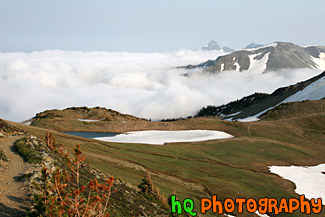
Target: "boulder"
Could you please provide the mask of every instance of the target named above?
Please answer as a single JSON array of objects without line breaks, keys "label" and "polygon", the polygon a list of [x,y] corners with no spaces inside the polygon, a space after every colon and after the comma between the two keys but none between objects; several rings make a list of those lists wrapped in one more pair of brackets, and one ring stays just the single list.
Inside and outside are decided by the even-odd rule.
[{"label": "boulder", "polygon": [[1,131],[0,133],[0,138],[3,138],[4,136],[4,135]]}]

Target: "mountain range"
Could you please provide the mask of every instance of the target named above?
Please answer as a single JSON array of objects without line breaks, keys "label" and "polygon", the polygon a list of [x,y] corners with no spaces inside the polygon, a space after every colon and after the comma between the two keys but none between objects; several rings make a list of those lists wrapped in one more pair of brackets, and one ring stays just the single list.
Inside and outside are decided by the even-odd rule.
[{"label": "mountain range", "polygon": [[205,72],[216,73],[229,70],[241,71],[252,70],[256,70],[259,72],[287,69],[291,68],[293,69],[300,68],[325,69],[325,46],[316,46],[302,47],[293,43],[283,42],[275,42],[261,47],[245,49],[221,56],[214,60],[209,60],[197,65],[189,65],[180,68],[192,69],[197,68],[202,68]]}]

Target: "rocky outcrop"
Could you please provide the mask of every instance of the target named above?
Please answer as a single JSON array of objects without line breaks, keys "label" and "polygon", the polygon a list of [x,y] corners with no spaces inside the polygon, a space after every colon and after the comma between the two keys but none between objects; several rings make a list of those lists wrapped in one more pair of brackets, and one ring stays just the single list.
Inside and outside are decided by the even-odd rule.
[{"label": "rocky outcrop", "polygon": [[7,122],[1,119],[0,120],[0,138],[4,137],[6,135],[24,135],[24,134],[23,130],[20,129],[14,126],[13,126]]}]

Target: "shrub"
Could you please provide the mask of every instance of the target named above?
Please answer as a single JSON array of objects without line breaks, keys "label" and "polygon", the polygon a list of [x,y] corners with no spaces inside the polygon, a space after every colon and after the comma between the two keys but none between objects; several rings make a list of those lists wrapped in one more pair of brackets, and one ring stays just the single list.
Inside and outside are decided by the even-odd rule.
[{"label": "shrub", "polygon": [[1,151],[0,152],[0,160],[4,161],[9,162],[9,160],[5,154]]},{"label": "shrub", "polygon": [[35,198],[35,206],[39,211],[42,216],[90,216],[107,217],[109,216],[108,209],[108,205],[114,180],[112,176],[103,184],[99,183],[96,179],[92,180],[85,186],[80,183],[80,167],[86,156],[82,156],[82,152],[78,144],[74,150],[74,157],[72,157],[64,150],[63,146],[57,146],[53,137],[52,134],[47,133],[46,138],[46,143],[52,150],[57,152],[67,163],[68,169],[56,169],[55,171],[51,171],[47,168],[43,166],[42,171],[42,180],[41,184],[35,184],[36,187],[42,194]]},{"label": "shrub", "polygon": [[17,152],[22,156],[23,156],[28,163],[41,163],[42,159],[42,158],[39,152],[31,147],[27,144],[27,137],[23,138],[14,142],[14,146]]},{"label": "shrub", "polygon": [[170,208],[168,203],[164,195],[161,195],[158,187],[155,187],[152,181],[151,176],[149,171],[147,171],[147,175],[142,179],[142,181],[138,187],[141,191],[146,197],[148,199],[159,203],[166,208]]}]

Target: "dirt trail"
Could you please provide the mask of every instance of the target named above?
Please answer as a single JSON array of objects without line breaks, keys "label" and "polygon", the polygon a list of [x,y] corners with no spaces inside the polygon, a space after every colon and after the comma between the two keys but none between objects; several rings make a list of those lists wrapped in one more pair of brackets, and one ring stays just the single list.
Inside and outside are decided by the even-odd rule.
[{"label": "dirt trail", "polygon": [[0,162],[0,216],[3,217],[16,217],[25,216],[26,211],[30,208],[31,204],[31,200],[28,196],[28,188],[26,183],[19,181],[19,177],[31,168],[30,164],[24,162],[22,158],[18,154],[14,152],[13,147],[13,143],[18,139],[23,138],[18,136],[12,136],[4,139],[4,141],[0,142],[0,147],[4,152],[6,156],[10,159],[10,163],[4,162]]}]

